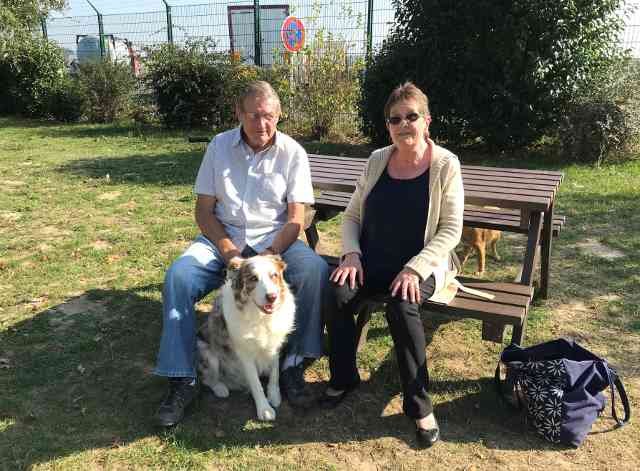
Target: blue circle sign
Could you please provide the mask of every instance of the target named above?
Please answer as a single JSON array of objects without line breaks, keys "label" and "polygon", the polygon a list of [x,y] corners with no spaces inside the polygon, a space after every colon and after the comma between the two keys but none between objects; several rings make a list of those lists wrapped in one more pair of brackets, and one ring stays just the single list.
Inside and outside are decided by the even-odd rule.
[{"label": "blue circle sign", "polygon": [[284,21],[281,28],[281,38],[285,48],[286,49],[291,52],[297,52],[304,46],[305,34],[305,30],[301,20],[293,16],[288,16]]}]

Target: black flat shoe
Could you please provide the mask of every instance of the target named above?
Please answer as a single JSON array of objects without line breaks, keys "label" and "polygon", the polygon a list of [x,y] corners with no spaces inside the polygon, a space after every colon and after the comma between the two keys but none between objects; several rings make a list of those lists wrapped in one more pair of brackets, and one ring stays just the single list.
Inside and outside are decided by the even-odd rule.
[{"label": "black flat shoe", "polygon": [[317,404],[320,408],[327,409],[331,409],[335,408],[345,399],[347,395],[358,387],[360,383],[359,382],[345,389],[339,394],[335,395],[336,396],[328,395],[326,392],[320,396],[317,400]]},{"label": "black flat shoe", "polygon": [[440,438],[440,430],[438,425],[437,427],[432,429],[428,429],[416,428],[416,437],[418,444],[421,448],[428,448],[435,444]]}]

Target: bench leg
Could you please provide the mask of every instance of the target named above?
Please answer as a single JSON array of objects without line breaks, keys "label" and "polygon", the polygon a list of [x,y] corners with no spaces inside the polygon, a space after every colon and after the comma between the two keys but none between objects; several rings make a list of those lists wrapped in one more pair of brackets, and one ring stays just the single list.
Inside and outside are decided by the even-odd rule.
[{"label": "bench leg", "polygon": [[532,286],[534,268],[537,248],[540,242],[540,236],[542,224],[542,217],[540,212],[532,212],[530,218],[527,245],[523,266],[522,275],[520,282],[527,286]]},{"label": "bench leg", "polygon": [[356,325],[356,351],[360,351],[365,346],[367,339],[367,335],[369,327],[369,322],[371,317],[371,313],[374,312],[374,306],[370,303],[364,302],[358,310]]},{"label": "bench leg", "polygon": [[316,225],[314,220],[305,230],[305,234],[309,247],[315,251],[317,245],[319,241],[319,236]]},{"label": "bench leg", "polygon": [[547,299],[548,295],[551,248],[552,244],[553,228],[553,205],[551,205],[548,212],[545,212],[544,217],[544,222],[542,231],[541,252],[540,292],[541,299]]},{"label": "bench leg", "polygon": [[502,343],[504,334],[504,325],[502,324],[493,323],[488,321],[482,321],[482,340],[495,342],[498,343]]},{"label": "bench leg", "polygon": [[521,346],[523,345],[523,341],[524,337],[526,322],[526,316],[523,320],[522,324],[518,325],[514,325],[513,330],[513,332],[511,342]]}]

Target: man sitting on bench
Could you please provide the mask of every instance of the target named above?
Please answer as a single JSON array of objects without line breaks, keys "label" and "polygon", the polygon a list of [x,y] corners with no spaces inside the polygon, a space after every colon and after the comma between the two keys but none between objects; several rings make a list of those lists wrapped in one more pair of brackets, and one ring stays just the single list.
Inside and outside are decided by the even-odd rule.
[{"label": "man sitting on bench", "polygon": [[395,347],[404,395],[403,410],[406,415],[415,420],[417,441],[421,447],[429,447],[439,439],[439,429],[427,391],[426,343],[419,311],[421,301],[428,299],[448,304],[455,296],[458,285],[455,281],[457,259],[454,250],[460,239],[463,222],[464,198],[460,165],[456,156],[435,144],[429,137],[430,114],[426,95],[412,83],[407,83],[393,90],[384,108],[387,127],[393,144],[373,152],[344,214],[342,230],[343,254],[340,264],[330,277],[334,282],[337,306],[328,320],[330,343],[330,385],[319,400],[321,407],[335,407],[361,382],[356,364],[356,330],[354,316],[358,304],[363,298],[382,294],[387,296],[386,315]]}]

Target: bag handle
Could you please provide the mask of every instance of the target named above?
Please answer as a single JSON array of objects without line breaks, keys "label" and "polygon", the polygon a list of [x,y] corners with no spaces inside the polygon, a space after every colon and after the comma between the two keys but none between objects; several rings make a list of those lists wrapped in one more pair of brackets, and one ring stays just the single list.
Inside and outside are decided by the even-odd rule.
[{"label": "bag handle", "polygon": [[[631,415],[631,410],[628,398],[624,386],[616,372],[607,366],[607,370],[611,392],[612,412],[613,417],[617,423],[618,427],[621,427],[625,425],[630,421]],[[625,414],[623,421],[619,419],[616,411],[615,402],[615,391],[618,390]],[[615,380],[613,382],[611,376],[615,376]]]},{"label": "bag handle", "polygon": [[[498,396],[503,402],[507,404],[511,407],[516,410],[522,410],[523,406],[519,395],[516,391],[515,395],[517,400],[517,408],[515,405],[505,394],[504,389],[502,386],[503,381],[500,376],[500,367],[501,361],[498,361],[495,372],[494,377],[494,386],[496,390]],[[517,378],[514,382],[514,392],[518,385],[518,381]]]}]

